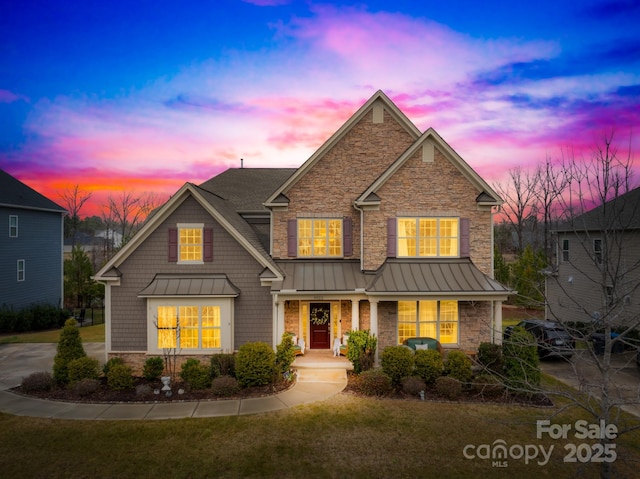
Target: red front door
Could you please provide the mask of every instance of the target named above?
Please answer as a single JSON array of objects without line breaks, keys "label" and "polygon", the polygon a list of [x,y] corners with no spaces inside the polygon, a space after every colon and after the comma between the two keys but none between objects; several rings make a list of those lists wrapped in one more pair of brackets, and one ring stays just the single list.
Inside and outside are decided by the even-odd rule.
[{"label": "red front door", "polygon": [[330,303],[310,303],[310,349],[330,349]]}]

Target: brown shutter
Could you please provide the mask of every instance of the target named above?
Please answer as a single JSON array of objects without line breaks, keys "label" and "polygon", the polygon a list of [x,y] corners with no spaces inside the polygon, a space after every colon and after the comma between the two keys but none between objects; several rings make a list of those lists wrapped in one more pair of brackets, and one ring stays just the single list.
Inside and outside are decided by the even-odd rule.
[{"label": "brown shutter", "polygon": [[169,228],[168,233],[168,262],[177,262],[178,256],[178,232],[177,228]]},{"label": "brown shutter", "polygon": [[343,240],[344,256],[348,257],[353,255],[352,224],[352,217],[343,217]]},{"label": "brown shutter", "polygon": [[287,233],[288,257],[297,257],[297,219],[289,219],[287,222]]},{"label": "brown shutter", "polygon": [[470,241],[469,218],[460,218],[460,257],[470,257]]},{"label": "brown shutter", "polygon": [[388,218],[387,224],[388,228],[387,241],[387,256],[391,258],[395,258],[397,254],[396,248],[397,246],[397,222],[395,217],[393,218]]},{"label": "brown shutter", "polygon": [[203,233],[203,262],[213,262],[213,228],[204,228]]}]

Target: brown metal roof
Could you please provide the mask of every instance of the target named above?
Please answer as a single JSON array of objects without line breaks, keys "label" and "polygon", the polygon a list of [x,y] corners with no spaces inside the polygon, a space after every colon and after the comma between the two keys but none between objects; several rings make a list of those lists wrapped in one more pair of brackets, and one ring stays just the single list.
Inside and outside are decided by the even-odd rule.
[{"label": "brown metal roof", "polygon": [[174,297],[185,296],[236,297],[240,294],[240,290],[223,274],[178,275],[166,274],[157,274],[149,285],[139,293],[138,297],[169,296]]},{"label": "brown metal roof", "polygon": [[508,288],[484,274],[469,259],[432,260],[420,261],[412,260],[390,259],[385,262],[367,288],[367,294],[434,294],[471,295],[503,295],[513,293]]},{"label": "brown metal roof", "polygon": [[284,281],[274,284],[272,289],[276,291],[299,292],[353,292],[357,290],[363,291],[366,285],[366,277],[360,270],[360,261],[343,260],[339,261],[322,260],[316,261],[289,260],[276,262],[285,275]]}]

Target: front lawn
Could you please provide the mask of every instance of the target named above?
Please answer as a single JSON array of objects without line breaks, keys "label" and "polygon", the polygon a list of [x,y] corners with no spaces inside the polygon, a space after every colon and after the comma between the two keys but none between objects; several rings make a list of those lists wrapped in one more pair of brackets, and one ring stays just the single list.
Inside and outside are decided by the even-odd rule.
[{"label": "front lawn", "polygon": [[[5,335],[0,335],[0,344],[17,343],[58,343],[62,329],[55,329],[35,332],[21,333],[17,333]],[[105,342],[105,328],[104,323],[92,326],[78,327],[83,343],[90,342]]]},{"label": "front lawn", "polygon": [[[598,472],[593,464],[565,463],[565,444],[581,442],[570,436],[568,440],[554,440],[547,437],[536,439],[536,419],[550,419],[553,424],[574,423],[581,415],[576,409],[542,408],[437,402],[367,399],[343,393],[326,401],[263,415],[218,418],[153,421],[68,421],[0,415],[0,442],[3,446],[0,467],[5,477],[91,478],[166,477],[208,478],[213,477],[335,478],[446,477],[598,477]],[[550,462],[540,466],[541,456],[526,463],[524,458],[507,460],[506,467],[492,466],[491,459],[465,458],[464,449],[473,456],[481,445],[492,445],[497,441],[504,441],[508,447],[530,445],[553,449]],[[640,457],[640,431],[626,436],[617,444],[616,477],[633,477]]]}]

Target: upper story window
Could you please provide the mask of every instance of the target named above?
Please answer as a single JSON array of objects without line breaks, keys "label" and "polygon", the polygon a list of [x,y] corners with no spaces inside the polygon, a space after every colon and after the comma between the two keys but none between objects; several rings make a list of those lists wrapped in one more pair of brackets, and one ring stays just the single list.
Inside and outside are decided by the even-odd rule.
[{"label": "upper story window", "polygon": [[18,237],[18,216],[16,215],[10,215],[9,218],[9,237],[13,238]]},{"label": "upper story window", "polygon": [[199,264],[213,260],[213,230],[210,228],[205,228],[203,224],[178,224],[176,228],[169,228],[169,261],[171,262]]},{"label": "upper story window", "polygon": [[599,265],[602,264],[603,258],[603,248],[602,239],[594,239],[593,242],[593,251],[595,263]]},{"label": "upper story window", "polygon": [[297,219],[297,257],[343,257],[343,219]]},{"label": "upper story window", "polygon": [[17,261],[17,281],[20,282],[25,281],[25,259],[21,259]]},{"label": "upper story window", "polygon": [[458,257],[460,242],[460,222],[458,218],[442,217],[440,218],[398,218],[397,231],[397,257]]},{"label": "upper story window", "polygon": [[562,244],[562,261],[565,262],[569,261],[569,253],[570,249],[569,244],[570,244],[568,239],[563,239]]}]

